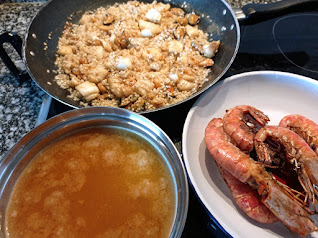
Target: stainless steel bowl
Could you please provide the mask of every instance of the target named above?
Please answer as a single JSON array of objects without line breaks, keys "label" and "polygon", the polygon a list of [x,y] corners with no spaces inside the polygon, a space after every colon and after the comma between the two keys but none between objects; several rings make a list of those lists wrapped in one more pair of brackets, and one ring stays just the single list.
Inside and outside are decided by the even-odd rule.
[{"label": "stainless steel bowl", "polygon": [[5,237],[5,223],[6,211],[12,190],[19,177],[25,168],[34,157],[48,144],[60,138],[66,134],[83,128],[100,126],[105,127],[117,128],[125,130],[140,136],[152,144],[157,151],[162,155],[163,161],[169,169],[174,182],[174,188],[176,201],[174,215],[174,219],[170,235],[170,237],[180,237],[182,233],[185,223],[188,209],[188,185],[185,170],[179,153],[170,139],[161,129],[152,122],[141,115],[123,109],[102,107],[90,107],[75,110],[64,113],[50,119],[37,127],[21,139],[9,152],[4,158],[0,165],[0,217],[1,221],[0,226],[0,237]]}]

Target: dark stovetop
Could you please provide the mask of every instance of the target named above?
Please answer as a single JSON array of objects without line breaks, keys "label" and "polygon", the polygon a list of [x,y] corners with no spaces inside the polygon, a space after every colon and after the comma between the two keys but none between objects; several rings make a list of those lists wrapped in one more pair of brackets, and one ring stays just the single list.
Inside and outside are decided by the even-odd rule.
[{"label": "dark stovetop", "polygon": [[318,9],[310,12],[294,13],[286,15],[252,25],[241,26],[241,41],[239,51],[230,69],[224,77],[234,74],[257,70],[274,70],[294,73],[310,77],[314,79],[318,79],[318,27],[315,22],[318,22]]},{"label": "dark stovetop", "polygon": [[[286,15],[252,25],[241,25],[241,41],[239,51],[231,67],[221,80],[232,75],[244,72],[263,70],[270,70],[290,72],[310,77],[314,79],[318,79],[318,24],[318,13],[317,9],[311,9],[313,11],[304,13],[295,13]],[[190,199],[188,217],[182,237],[226,237],[225,233],[218,227],[199,200],[190,185]],[[146,114],[144,115],[154,122],[167,133],[181,152],[181,139],[184,121],[189,110],[197,98],[195,98],[179,106],[168,109],[163,112],[159,111],[154,114]],[[72,109],[54,100],[53,99],[49,113],[49,117]]]}]

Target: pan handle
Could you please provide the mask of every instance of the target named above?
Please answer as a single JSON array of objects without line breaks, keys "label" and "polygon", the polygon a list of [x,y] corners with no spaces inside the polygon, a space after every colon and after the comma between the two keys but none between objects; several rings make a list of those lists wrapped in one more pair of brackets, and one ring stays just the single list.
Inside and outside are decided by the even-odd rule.
[{"label": "pan handle", "polygon": [[17,77],[21,84],[25,81],[30,78],[27,72],[18,69],[4,48],[4,43],[8,43],[12,45],[22,59],[22,40],[20,36],[18,35],[19,34],[6,32],[0,35],[0,57],[6,66],[15,77]]},{"label": "pan handle", "polygon": [[281,1],[264,4],[255,4],[251,3],[244,6],[240,9],[233,9],[235,13],[237,18],[240,22],[240,24],[253,24],[270,19],[280,16],[287,13],[296,12],[313,9],[318,6],[318,0],[281,0]]}]

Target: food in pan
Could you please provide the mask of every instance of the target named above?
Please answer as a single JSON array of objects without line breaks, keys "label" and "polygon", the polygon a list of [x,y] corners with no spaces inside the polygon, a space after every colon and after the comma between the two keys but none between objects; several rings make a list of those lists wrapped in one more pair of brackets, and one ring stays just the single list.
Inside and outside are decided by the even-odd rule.
[{"label": "food in pan", "polygon": [[221,174],[229,187],[238,206],[251,218],[261,223],[272,223],[279,220],[292,230],[301,236],[305,236],[318,230],[310,216],[317,212],[318,182],[318,161],[317,146],[318,125],[306,117],[299,115],[288,115],[282,119],[279,125],[267,125],[269,118],[262,111],[247,105],[240,105],[226,111],[224,118],[214,118],[210,121],[205,130],[205,142],[209,151],[215,160]]},{"label": "food in pan", "polygon": [[70,91],[70,97],[75,100],[80,100],[82,106],[106,106],[121,107],[137,112],[151,110],[173,104],[183,100],[195,93],[206,81],[214,63],[212,59],[218,50],[221,41],[208,40],[208,35],[198,28],[199,16],[194,13],[186,13],[180,8],[175,8],[168,4],[157,2],[149,4],[136,1],[131,1],[121,4],[116,4],[108,8],[101,7],[93,11],[86,12],[77,24],[67,23],[58,43],[58,47],[56,63],[58,67],[58,73],[55,78],[59,86]]},{"label": "food in pan", "polygon": [[172,177],[160,154],[144,139],[127,131],[116,129],[99,127],[80,130],[69,135],[47,146],[33,159],[23,172],[13,190],[6,214],[6,230],[10,237],[168,237],[171,231],[175,212],[175,191]]}]

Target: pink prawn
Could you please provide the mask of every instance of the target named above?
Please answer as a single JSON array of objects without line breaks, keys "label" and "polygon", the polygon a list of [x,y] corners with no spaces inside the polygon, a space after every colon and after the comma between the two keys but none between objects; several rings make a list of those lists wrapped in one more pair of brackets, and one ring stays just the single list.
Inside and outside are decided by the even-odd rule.
[{"label": "pink prawn", "polygon": [[230,109],[226,111],[226,113],[223,118],[224,130],[241,150],[247,153],[251,152],[253,149],[253,139],[256,132],[262,127],[266,125],[269,120],[268,116],[267,116],[261,111],[251,106],[245,105],[240,105]]},{"label": "pink prawn", "polygon": [[257,193],[257,191],[252,188],[247,184],[241,182],[233,176],[229,172],[225,170],[218,164],[217,165],[220,173],[230,190],[236,203],[240,208],[243,211],[251,218],[258,222],[263,223],[273,223],[278,221],[277,217],[261,202],[261,198]]},{"label": "pink prawn", "polygon": [[210,153],[218,164],[226,171],[233,175],[237,179],[241,182],[247,184],[258,192],[261,198],[261,202],[280,220],[288,227],[300,235],[305,236],[318,229],[310,218],[311,213],[309,213],[307,208],[302,205],[292,194],[286,191],[286,189],[278,184],[276,179],[266,171],[263,164],[255,161],[248,155],[244,153],[230,142],[229,136],[225,133],[222,118],[214,118],[209,123],[205,131],[205,142]]},{"label": "pink prawn", "polygon": [[313,121],[301,115],[297,114],[291,114],[293,115],[288,115],[283,118],[280,122],[279,125],[283,127],[286,127],[295,132],[305,140],[318,156],[318,125]]},{"label": "pink prawn", "polygon": [[287,128],[279,126],[267,126],[259,130],[254,139],[255,147],[258,156],[262,161],[262,158],[268,155],[267,151],[267,147],[264,142],[269,138],[283,145],[285,152],[286,158],[290,163],[294,165],[294,168],[297,172],[299,181],[305,191],[307,196],[310,198],[315,210],[315,205],[317,202],[316,197],[318,194],[318,157],[316,154],[306,142],[306,141],[297,134]]}]

